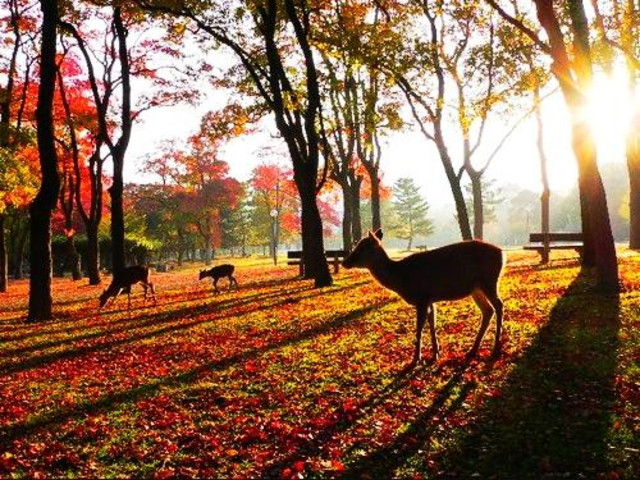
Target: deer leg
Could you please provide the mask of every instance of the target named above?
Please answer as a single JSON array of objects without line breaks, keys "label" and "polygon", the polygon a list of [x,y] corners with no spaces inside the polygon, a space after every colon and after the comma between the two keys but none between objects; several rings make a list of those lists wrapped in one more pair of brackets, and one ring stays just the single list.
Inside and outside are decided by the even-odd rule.
[{"label": "deer leg", "polygon": [[482,315],[482,321],[481,326],[473,346],[467,356],[470,358],[477,354],[480,344],[485,334],[494,311],[484,292],[480,290],[473,290],[472,296],[476,304],[481,311]]},{"label": "deer leg", "polygon": [[214,289],[214,291],[217,295],[219,292],[219,291],[217,287],[218,278],[217,278],[215,279],[214,279],[213,283]]},{"label": "deer leg", "polygon": [[144,291],[143,305],[146,305],[147,297],[147,295],[148,287],[146,283],[144,283],[142,284]]},{"label": "deer leg", "polygon": [[496,313],[496,328],[495,341],[493,350],[492,354],[494,357],[499,355],[501,352],[501,343],[503,312],[503,303],[497,294],[497,292],[488,292],[487,299],[491,304]]},{"label": "deer leg", "polygon": [[230,292],[232,288],[233,282],[233,278],[230,274],[228,277],[229,283],[228,288],[228,292]]},{"label": "deer leg", "polygon": [[429,324],[430,330],[431,341],[433,360],[437,360],[440,351],[439,344],[437,339],[435,327],[436,313],[436,308],[434,303],[427,305],[427,316]]},{"label": "deer leg", "polygon": [[413,366],[419,363],[421,359],[422,341],[422,334],[427,315],[427,308],[424,306],[417,306],[416,309],[417,318],[416,327],[416,331],[415,350],[413,359],[411,363]]},{"label": "deer leg", "polygon": [[233,282],[236,290],[240,289],[239,288],[237,280],[232,275]]},{"label": "deer leg", "polygon": [[150,283],[149,281],[149,286],[154,304],[155,306],[157,303],[157,302],[155,294],[155,289],[153,283]]}]

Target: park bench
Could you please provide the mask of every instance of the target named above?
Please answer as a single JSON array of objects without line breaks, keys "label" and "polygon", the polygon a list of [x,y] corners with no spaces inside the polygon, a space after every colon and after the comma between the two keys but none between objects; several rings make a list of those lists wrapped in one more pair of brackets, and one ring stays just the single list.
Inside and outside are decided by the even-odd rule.
[{"label": "park bench", "polygon": [[[339,273],[339,268],[340,262],[350,253],[345,250],[325,250],[325,256],[329,262],[333,265],[334,269],[334,273]],[[299,265],[299,270],[300,276],[304,276],[304,266],[302,260],[302,251],[299,250],[287,251],[287,265]]]},{"label": "park bench", "polygon": [[548,247],[545,247],[545,234],[541,233],[531,233],[529,236],[529,243],[523,247],[526,250],[536,250],[542,256],[546,248],[550,250],[567,249],[576,250],[581,256],[583,249],[583,233],[563,232],[558,232],[556,233],[550,233],[546,234],[548,243]]}]

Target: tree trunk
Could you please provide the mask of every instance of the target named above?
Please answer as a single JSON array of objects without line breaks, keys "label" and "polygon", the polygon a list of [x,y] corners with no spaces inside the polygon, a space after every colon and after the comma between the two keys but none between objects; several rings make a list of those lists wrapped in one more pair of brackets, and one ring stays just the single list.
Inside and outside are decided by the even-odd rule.
[{"label": "tree trunk", "polygon": [[52,112],[56,69],[55,61],[56,51],[56,26],[58,18],[58,9],[57,0],[41,0],[41,8],[43,13],[42,28],[40,74],[40,81],[36,114],[38,147],[41,172],[41,185],[36,197],[30,206],[31,231],[30,240],[30,253],[31,263],[28,321],[40,321],[52,319],[51,275],[51,216],[57,201],[60,181],[57,169],[57,159],[54,136]]},{"label": "tree trunk", "polygon": [[470,175],[471,180],[474,215],[474,239],[483,240],[484,213],[481,176],[479,175]]},{"label": "tree trunk", "polygon": [[90,285],[97,285],[101,283],[100,270],[100,254],[98,236],[98,225],[87,225],[87,262],[86,267]]},{"label": "tree trunk", "polygon": [[550,232],[550,191],[547,167],[548,161],[544,147],[544,127],[542,117],[540,93],[539,86],[537,82],[534,89],[534,107],[537,129],[537,134],[536,145],[540,162],[540,172],[541,176],[542,190],[540,199],[541,203],[541,231],[543,238],[544,249],[541,255],[541,263],[546,265],[549,261],[550,254],[548,233]]},{"label": "tree trunk", "polygon": [[343,218],[342,227],[343,249],[347,251],[351,251],[353,244],[352,232],[353,228],[352,224],[353,210],[353,204],[351,196],[351,192],[348,183],[342,184],[343,202]]},{"label": "tree trunk", "polygon": [[362,232],[361,206],[360,189],[362,180],[359,178],[355,178],[351,186],[352,219],[351,221],[352,225],[352,233],[351,237],[353,242],[357,242],[363,237]]},{"label": "tree trunk", "polygon": [[8,283],[8,271],[7,267],[8,259],[6,246],[5,239],[5,229],[4,225],[5,215],[0,213],[0,293],[3,293],[7,291]]},{"label": "tree trunk", "polygon": [[587,230],[583,231],[585,247],[584,252],[585,257],[588,252],[592,252],[598,277],[598,286],[603,290],[616,292],[619,288],[617,259],[607,206],[606,195],[596,161],[596,149],[589,125],[579,119],[580,112],[574,112],[574,124],[572,130],[572,140],[574,153],[578,161],[580,192],[583,211],[583,224]]},{"label": "tree trunk", "polygon": [[16,245],[12,254],[14,268],[13,269],[13,278],[16,280],[20,280],[24,278],[24,264],[25,248],[30,227],[26,226],[21,232],[19,231],[17,235]]},{"label": "tree trunk", "polygon": [[315,189],[313,184],[307,188],[305,183],[297,181],[301,202],[303,256],[303,260],[305,269],[305,278],[314,279],[314,284],[316,288],[328,286],[332,284],[332,280],[326,260],[324,252],[322,221],[316,201]]},{"label": "tree trunk", "polygon": [[629,219],[630,223],[629,242],[629,248],[634,249],[640,249],[640,130],[640,111],[635,111],[632,125],[627,135],[626,146],[626,154],[629,177],[630,196],[629,201]]},{"label": "tree trunk", "polygon": [[371,190],[371,200],[372,222],[372,231],[376,231],[381,228],[380,196],[380,183],[377,170],[370,172]]},{"label": "tree trunk", "polygon": [[73,281],[82,280],[82,275],[80,261],[80,257],[76,249],[74,240],[74,236],[68,236],[66,241],[67,257],[67,267],[71,270],[72,276]]}]

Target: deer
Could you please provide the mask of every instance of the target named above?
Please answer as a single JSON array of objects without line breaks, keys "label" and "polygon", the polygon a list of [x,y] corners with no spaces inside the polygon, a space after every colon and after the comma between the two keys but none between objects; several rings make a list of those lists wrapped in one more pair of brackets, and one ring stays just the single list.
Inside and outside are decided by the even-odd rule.
[{"label": "deer", "polygon": [[137,265],[126,267],[120,272],[114,274],[111,284],[102,292],[99,299],[100,302],[99,311],[105,306],[109,299],[113,297],[111,304],[113,304],[120,293],[125,292],[128,294],[128,310],[130,310],[131,304],[131,287],[137,283],[141,283],[144,289],[144,303],[146,303],[147,297],[147,291],[150,290],[153,300],[155,306],[156,302],[155,291],[153,284],[149,280],[149,267]]},{"label": "deer", "polygon": [[199,279],[201,280],[207,277],[211,277],[214,290],[217,295],[219,291],[217,287],[217,283],[220,278],[227,277],[229,281],[228,291],[231,291],[232,286],[235,286],[235,289],[238,290],[238,284],[233,274],[236,266],[229,264],[223,264],[221,265],[215,266],[209,269],[201,270],[199,273]]},{"label": "deer", "polygon": [[348,269],[356,267],[367,268],[376,280],[385,287],[395,292],[406,302],[416,308],[417,317],[414,355],[409,367],[414,367],[421,361],[422,333],[426,320],[428,320],[431,340],[432,361],[437,361],[440,351],[435,329],[436,313],[435,302],[458,299],[471,296],[482,313],[482,322],[473,346],[466,356],[468,361],[476,355],[494,312],[496,317],[496,332],[492,355],[495,359],[501,352],[501,337],[503,314],[503,303],[498,294],[499,283],[504,263],[502,250],[497,246],[477,240],[466,241],[449,245],[428,251],[415,253],[397,261],[391,260],[382,245],[383,231],[379,229],[360,240],[354,249],[343,261],[343,266]]}]

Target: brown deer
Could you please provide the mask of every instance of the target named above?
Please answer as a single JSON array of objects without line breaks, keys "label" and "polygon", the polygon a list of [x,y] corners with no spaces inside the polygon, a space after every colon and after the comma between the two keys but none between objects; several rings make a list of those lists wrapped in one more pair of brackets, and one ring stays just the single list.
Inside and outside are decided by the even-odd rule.
[{"label": "brown deer", "polygon": [[234,265],[228,264],[224,264],[215,266],[207,270],[201,270],[199,273],[199,279],[201,280],[207,277],[211,277],[214,290],[216,294],[220,292],[217,287],[217,283],[220,278],[227,277],[229,281],[228,291],[231,291],[232,286],[235,286],[235,289],[238,290],[238,284],[233,274],[235,269]]},{"label": "brown deer", "polygon": [[368,269],[378,282],[397,293],[408,303],[416,307],[417,316],[415,353],[411,365],[417,364],[421,358],[421,343],[422,331],[427,318],[429,322],[433,360],[437,359],[440,352],[435,330],[436,312],[434,302],[457,299],[471,295],[482,313],[482,323],[474,344],[467,357],[472,358],[477,352],[494,312],[496,313],[496,331],[493,356],[499,355],[503,313],[503,303],[498,295],[498,285],[503,265],[503,255],[501,249],[493,245],[479,241],[467,241],[450,245],[429,251],[412,254],[399,261],[395,261],[389,258],[381,243],[383,233],[380,229],[361,240],[343,263],[345,268],[359,267]]},{"label": "brown deer", "polygon": [[153,284],[149,280],[149,270],[147,266],[128,266],[119,274],[114,274],[111,284],[104,290],[100,296],[100,309],[105,306],[109,298],[113,297],[112,304],[120,293],[125,292],[128,294],[128,310],[130,310],[131,302],[130,297],[131,291],[131,287],[137,283],[141,283],[144,289],[144,303],[146,303],[147,297],[147,290],[150,290],[155,306],[156,302],[155,291]]}]

